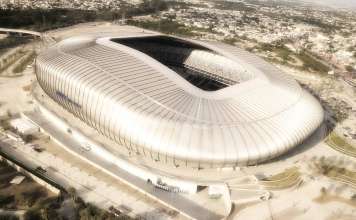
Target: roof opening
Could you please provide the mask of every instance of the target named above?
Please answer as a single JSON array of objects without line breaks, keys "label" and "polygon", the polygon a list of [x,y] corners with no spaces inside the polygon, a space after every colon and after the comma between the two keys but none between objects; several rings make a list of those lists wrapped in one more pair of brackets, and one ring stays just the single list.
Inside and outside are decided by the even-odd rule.
[{"label": "roof opening", "polygon": [[111,39],[113,41],[135,49],[144,53],[170,68],[189,82],[199,88],[208,91],[215,91],[238,83],[237,81],[227,77],[226,71],[233,71],[230,69],[224,69],[224,63],[221,56],[204,47],[187,41],[167,36],[151,36],[147,37],[141,37],[118,39]]}]

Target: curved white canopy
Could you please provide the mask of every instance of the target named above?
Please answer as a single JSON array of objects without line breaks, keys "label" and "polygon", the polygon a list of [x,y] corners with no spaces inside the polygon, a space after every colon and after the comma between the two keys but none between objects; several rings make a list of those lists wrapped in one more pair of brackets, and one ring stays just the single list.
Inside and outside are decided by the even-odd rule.
[{"label": "curved white canopy", "polygon": [[[300,143],[306,138],[319,126],[323,119],[323,111],[317,100],[304,90],[290,77],[261,59],[239,48],[215,42],[185,41],[205,48],[210,53],[204,59],[208,62],[223,62],[226,67],[232,67],[248,73],[251,77],[236,84],[214,91],[205,91],[195,86],[168,67],[142,52],[111,40],[120,38],[120,36],[97,37],[93,36],[82,36],[64,40],[48,50],[37,58],[36,66],[38,82],[47,94],[69,111],[106,136],[129,149],[154,160],[183,166],[202,167],[220,167],[253,164],[278,156]],[[217,75],[234,78],[219,71]],[[131,37],[144,38],[148,35],[137,35]],[[201,56],[205,56],[203,52],[193,52]]]}]

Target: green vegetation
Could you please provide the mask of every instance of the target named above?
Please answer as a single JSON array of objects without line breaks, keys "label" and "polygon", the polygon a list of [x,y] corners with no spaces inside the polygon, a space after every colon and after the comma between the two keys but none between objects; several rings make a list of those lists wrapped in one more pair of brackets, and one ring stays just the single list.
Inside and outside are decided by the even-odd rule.
[{"label": "green vegetation", "polygon": [[[299,53],[295,53],[289,49],[283,44],[285,43],[279,43],[273,44],[263,43],[258,46],[254,48],[257,49],[261,51],[266,51],[276,54],[274,55],[281,59],[282,60],[280,60],[276,58],[269,58],[270,61],[280,63],[284,65],[289,65],[293,67],[308,71],[312,71],[316,73],[322,74],[326,74],[330,69],[329,67],[320,62],[315,58],[311,55],[306,52],[307,51],[302,51]],[[302,66],[297,66],[290,63],[291,62],[295,61],[294,57],[295,58],[296,58],[302,62]]]},{"label": "green vegetation", "polygon": [[294,53],[291,50],[284,46],[280,46],[275,49],[275,53],[276,53],[278,57],[280,57],[283,61],[285,63],[288,61],[293,61],[293,58],[290,56]]},{"label": "green vegetation", "polygon": [[326,141],[327,144],[334,149],[343,153],[350,156],[356,157],[356,147],[353,146],[347,142],[341,137],[336,134],[335,132],[331,132],[328,137]]},{"label": "green vegetation", "polygon": [[256,11],[256,9],[250,6],[249,6],[242,2],[223,1],[221,2],[215,2],[215,8],[223,10],[233,10],[240,11],[251,12]]},{"label": "green vegetation", "polygon": [[348,199],[347,199],[343,197],[338,195],[334,195],[327,191],[325,187],[322,187],[321,190],[321,194],[317,197],[312,200],[320,204],[323,204],[332,202],[336,202],[341,203],[355,207],[356,207],[356,203],[355,202],[352,198]]},{"label": "green vegetation", "polygon": [[5,58],[1,60],[0,61],[0,73],[7,69],[18,60],[25,55],[25,51],[21,49],[11,54]]},{"label": "green vegetation", "polygon": [[234,44],[239,41],[237,38],[224,38],[223,41],[224,43],[232,45],[236,45]]},{"label": "green vegetation", "polygon": [[351,52],[356,50],[356,46],[349,46],[347,49],[347,51]]},{"label": "green vegetation", "polygon": [[257,49],[261,51],[267,51],[273,53],[282,60],[276,59],[272,59],[273,62],[277,62],[283,64],[288,64],[288,62],[292,62],[294,61],[294,57],[293,59],[292,55],[297,56],[297,54],[293,52],[289,49],[283,44],[282,43],[272,44],[267,43],[263,43],[258,46],[254,48]]},{"label": "green vegetation", "polygon": [[19,217],[13,214],[0,214],[0,220],[19,220]]},{"label": "green vegetation", "polygon": [[293,60],[294,59],[290,56],[294,54],[292,51],[282,44],[277,44],[275,45],[266,43],[262,43],[257,49],[261,50],[262,51],[267,51],[275,53],[279,57],[285,62]]},{"label": "green vegetation", "polygon": [[55,197],[50,193],[48,193],[46,189],[32,181],[31,179],[27,178],[19,185],[10,184],[11,179],[18,175],[22,175],[5,163],[1,161],[0,164],[0,208],[5,209],[25,209],[30,208],[36,206],[49,199]]},{"label": "green vegetation", "polygon": [[145,0],[137,6],[125,5],[124,4],[120,10],[114,10],[104,9],[95,11],[93,10],[61,9],[16,9],[12,10],[4,9],[0,9],[0,26],[10,28],[24,28],[42,31],[69,26],[83,22],[102,21],[110,21],[120,19],[124,13],[126,17],[150,14],[167,9],[170,3],[162,0]]},{"label": "green vegetation", "polygon": [[162,20],[148,21],[129,20],[126,22],[130,25],[132,25],[140,27],[151,30],[162,32],[167,34],[171,34],[183,36],[193,36],[197,35],[193,32],[193,29],[187,27],[175,21],[173,21],[169,19],[160,19]]},{"label": "green vegetation", "polygon": [[[68,193],[62,191],[57,197],[43,187],[39,185],[28,177],[26,177],[19,185],[9,183],[15,176],[22,175],[3,161],[0,161],[0,209],[9,210],[26,210],[24,216],[24,220],[59,220],[66,219],[67,216],[62,216],[59,211],[61,208],[64,200],[68,200],[76,216],[75,219],[82,220],[111,220],[120,219],[131,220],[131,218],[123,214],[115,215],[107,211],[98,208],[91,204],[84,202],[81,198],[77,196],[74,189],[68,189]],[[0,214],[0,219],[18,219],[16,216],[4,218]]]},{"label": "green vegetation", "polygon": [[352,107],[348,103],[343,100],[339,99],[332,97],[334,98],[330,98],[327,102],[325,101],[321,101],[322,103],[329,112],[332,113],[331,118],[332,119],[336,122],[341,122],[348,118],[351,113],[352,109]]},{"label": "green vegetation", "polygon": [[29,53],[25,58],[21,60],[18,64],[13,70],[14,73],[19,73],[23,72],[26,68],[28,64],[29,64],[33,61],[36,56],[36,53],[33,51]]},{"label": "green vegetation", "polygon": [[292,19],[297,23],[301,22],[307,24],[315,26],[320,28],[321,30],[322,31],[326,33],[333,33],[340,30],[341,28],[341,27],[331,23],[327,23],[321,20],[321,19],[305,16],[292,16],[291,19]]},{"label": "green vegetation", "polygon": [[[221,41],[227,44],[234,45],[236,44],[234,43],[246,41],[251,42],[257,43],[258,42],[254,39],[250,39],[245,35],[241,35],[243,36],[238,36],[225,38]],[[256,49],[254,48],[248,48],[251,50]],[[211,30],[210,32],[212,32]]]},{"label": "green vegetation", "polygon": [[356,193],[352,195],[350,199],[354,201],[356,201]]},{"label": "green vegetation", "polygon": [[167,2],[160,0],[143,0],[141,4],[139,4],[138,8],[137,6],[138,10],[133,14],[150,14],[155,13],[158,11],[160,11],[168,9],[168,5]]},{"label": "green vegetation", "polygon": [[286,169],[282,172],[271,176],[263,179],[263,181],[276,181],[287,178],[293,174],[297,173],[298,172],[299,172],[297,167],[291,167]]},{"label": "green vegetation", "polygon": [[39,31],[45,31],[51,29],[67,26],[73,25],[77,23],[88,21],[94,21],[96,17],[96,13],[92,11],[86,11],[70,9],[53,9],[49,10],[37,9],[32,9],[22,10],[18,9],[12,10],[8,10],[2,9],[0,12],[1,15],[0,24],[1,27],[14,28],[27,28]]},{"label": "green vegetation", "polygon": [[[0,54],[7,52],[6,54],[3,54],[0,60],[0,74],[7,69],[18,61],[20,62],[14,68],[13,70],[12,67],[11,67],[12,71],[13,72],[8,71],[7,77],[8,76],[16,76],[14,75],[9,75],[12,73],[20,73],[25,69],[29,62],[31,62],[34,58],[36,53],[27,51],[21,46],[33,41],[33,38],[24,36],[24,37],[10,35],[6,37],[2,39],[0,39]],[[10,48],[14,48],[13,50],[9,50]]]},{"label": "green vegetation", "polygon": [[282,172],[278,174],[268,177],[260,181],[260,183],[266,187],[268,189],[282,189],[297,185],[297,184],[301,183],[300,173],[298,168],[296,167],[293,167],[286,169]]},{"label": "green vegetation", "polygon": [[[10,116],[9,118],[8,116],[8,118],[0,119],[0,128],[2,128],[6,130],[7,129],[11,127],[9,121]],[[2,117],[6,117],[4,114]]]},{"label": "green vegetation", "polygon": [[42,219],[41,213],[40,210],[36,209],[30,209],[26,211],[24,215],[24,220],[37,220]]},{"label": "green vegetation", "polygon": [[263,51],[266,51],[273,52],[276,46],[275,46],[271,44],[266,43],[262,43],[259,47],[256,48]]},{"label": "green vegetation", "polygon": [[355,70],[352,66],[348,65],[346,66],[345,67],[346,71],[351,72],[355,71]]},{"label": "green vegetation", "polygon": [[356,172],[348,170],[346,168],[335,165],[331,162],[327,160],[322,157],[318,162],[315,162],[315,167],[319,173],[335,180],[338,181],[342,182],[351,186],[352,187],[356,188]]},{"label": "green vegetation", "polygon": [[12,48],[28,43],[32,40],[30,37],[25,37],[11,36],[11,35],[1,39],[0,40],[0,53],[2,53],[6,51],[7,49]]},{"label": "green vegetation", "polygon": [[100,209],[93,205],[89,203],[85,203],[81,198],[77,196],[76,191],[74,188],[69,188],[68,191],[70,197],[74,205],[75,209],[75,219],[86,220],[96,219],[105,220],[131,220],[133,219],[123,214],[115,213],[119,216],[115,216],[114,214],[104,210]]},{"label": "green vegetation", "polygon": [[10,204],[14,202],[14,196],[12,195],[0,195],[0,207],[9,205]]},{"label": "green vegetation", "polygon": [[317,60],[310,55],[308,54],[304,51],[300,52],[302,53],[297,54],[297,58],[301,60],[303,63],[303,69],[306,70],[310,70],[315,72],[324,74],[330,71],[330,68]]}]

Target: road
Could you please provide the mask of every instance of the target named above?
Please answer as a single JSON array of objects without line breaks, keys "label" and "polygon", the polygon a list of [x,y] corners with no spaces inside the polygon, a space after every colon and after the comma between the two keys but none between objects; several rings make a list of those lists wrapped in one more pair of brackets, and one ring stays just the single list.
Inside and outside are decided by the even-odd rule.
[{"label": "road", "polygon": [[71,136],[49,123],[45,117],[40,113],[33,112],[25,115],[29,118],[43,129],[48,134],[53,138],[54,138],[64,146],[71,152],[84,160],[97,167],[99,167],[105,172],[130,186],[148,196],[162,203],[167,206],[180,212],[189,218],[209,220],[222,219],[223,217],[199,205],[194,202],[189,200],[177,193],[169,192],[159,189],[158,189],[151,184],[147,184],[147,182],[137,177],[132,175],[114,164],[102,159],[95,154],[95,152],[85,151],[79,146],[83,145]]},{"label": "road", "polygon": [[16,29],[4,28],[0,28],[0,32],[13,33],[28,34],[38,36],[42,38],[43,36],[43,34],[39,32],[29,30],[21,29]]},{"label": "road", "polygon": [[15,142],[0,133],[0,146],[1,154],[25,166],[29,170],[33,170],[40,166],[47,172],[41,173],[41,177],[56,183],[62,188],[68,189],[70,187],[75,188],[79,196],[87,202],[91,203],[103,209],[107,209],[111,206],[117,207],[121,211],[121,207],[129,207],[122,212],[134,218],[161,219],[175,219],[168,215],[164,208],[153,201],[148,199],[126,186],[120,183],[115,179],[109,177],[98,170],[76,158],[58,151],[59,146],[55,146],[47,143],[51,148],[58,148],[51,151],[47,150],[40,153],[36,152],[31,147]]},{"label": "road", "polygon": [[56,43],[56,41],[49,35],[45,32],[38,32],[29,30],[21,29],[14,29],[4,28],[0,28],[0,32],[11,33],[28,34],[35,36],[36,36],[40,37],[43,41],[45,43],[49,45]]}]

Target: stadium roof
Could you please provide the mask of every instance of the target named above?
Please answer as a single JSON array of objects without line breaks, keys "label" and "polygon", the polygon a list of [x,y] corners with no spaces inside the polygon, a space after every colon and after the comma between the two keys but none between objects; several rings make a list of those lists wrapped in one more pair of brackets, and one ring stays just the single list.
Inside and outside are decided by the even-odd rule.
[{"label": "stadium roof", "polygon": [[67,39],[57,44],[38,57],[36,63],[36,71],[38,82],[46,93],[66,109],[109,138],[131,151],[164,163],[172,163],[178,166],[201,167],[215,167],[238,166],[258,163],[277,156],[296,146],[309,136],[319,126],[323,119],[323,111],[317,100],[299,86],[297,82],[289,76],[261,59],[239,48],[216,42],[204,42],[159,35],[138,34],[134,36],[81,36]]}]

